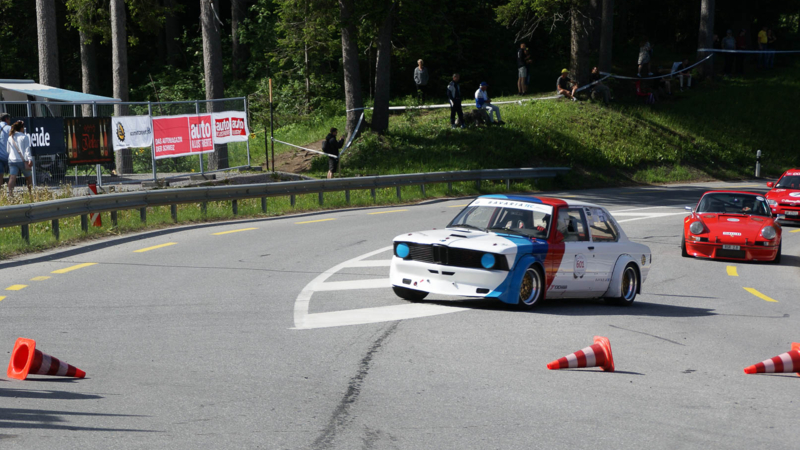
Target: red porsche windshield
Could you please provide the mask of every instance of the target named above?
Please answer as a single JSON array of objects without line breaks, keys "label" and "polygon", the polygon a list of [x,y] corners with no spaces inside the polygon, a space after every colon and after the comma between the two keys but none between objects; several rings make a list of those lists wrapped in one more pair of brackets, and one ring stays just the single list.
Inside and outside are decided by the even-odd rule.
[{"label": "red porsche windshield", "polygon": [[771,216],[770,210],[764,197],[750,194],[730,193],[710,193],[702,197],[697,209],[698,213],[742,214],[750,215]]},{"label": "red porsche windshield", "polygon": [[788,175],[783,177],[776,183],[775,188],[790,189],[800,189],[800,175]]}]

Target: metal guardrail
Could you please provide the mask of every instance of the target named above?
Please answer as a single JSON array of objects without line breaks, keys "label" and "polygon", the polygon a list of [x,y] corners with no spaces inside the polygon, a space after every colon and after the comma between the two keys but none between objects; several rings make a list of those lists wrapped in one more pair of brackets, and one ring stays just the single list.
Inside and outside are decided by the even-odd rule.
[{"label": "metal guardrail", "polygon": [[110,212],[112,224],[116,224],[116,212],[120,210],[139,209],[141,221],[146,221],[146,208],[171,205],[173,221],[177,221],[177,205],[184,203],[204,203],[214,201],[232,201],[233,214],[238,214],[237,199],[262,198],[262,210],[266,210],[266,197],[289,196],[294,207],[296,195],[319,193],[319,204],[323,204],[323,193],[345,191],[348,205],[350,201],[350,190],[371,190],[375,200],[375,189],[397,187],[397,199],[401,199],[400,186],[420,185],[424,195],[426,184],[476,181],[479,187],[482,180],[505,180],[509,187],[511,179],[552,178],[568,172],[570,168],[558,167],[551,168],[488,169],[483,170],[373,176],[324,180],[298,181],[211,187],[187,188],[108,194],[48,201],[28,204],[0,207],[0,227],[21,226],[23,239],[29,240],[28,225],[51,220],[53,233],[58,238],[59,234],[58,219],[81,216],[82,230],[88,230],[88,214]]}]

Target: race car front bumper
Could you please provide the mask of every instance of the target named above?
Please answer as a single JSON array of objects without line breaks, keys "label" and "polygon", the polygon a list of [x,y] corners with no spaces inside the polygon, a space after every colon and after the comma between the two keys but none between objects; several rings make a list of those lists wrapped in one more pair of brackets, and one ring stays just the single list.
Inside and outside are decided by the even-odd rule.
[{"label": "race car front bumper", "polygon": [[394,256],[391,263],[390,272],[390,280],[392,285],[441,295],[471,297],[486,297],[497,290],[504,292],[503,286],[507,283],[511,272],[504,270],[491,270],[459,267],[407,260]]},{"label": "race car front bumper", "polygon": [[750,245],[738,245],[739,249],[724,249],[722,243],[698,242],[686,240],[686,250],[689,255],[702,258],[759,261],[773,261],[777,255],[778,246]]}]

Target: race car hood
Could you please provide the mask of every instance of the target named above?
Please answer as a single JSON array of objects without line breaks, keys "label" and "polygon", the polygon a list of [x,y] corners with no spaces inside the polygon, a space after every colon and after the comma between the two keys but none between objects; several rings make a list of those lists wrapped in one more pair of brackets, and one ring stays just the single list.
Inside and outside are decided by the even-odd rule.
[{"label": "race car hood", "polygon": [[776,201],[782,204],[795,205],[800,206],[800,190],[788,189],[773,189],[766,194],[767,199]]},{"label": "race car hood", "polygon": [[736,244],[745,244],[746,241],[751,243],[760,238],[760,232],[763,227],[774,223],[771,217],[751,216],[732,214],[722,214],[700,213],[699,217],[710,231],[708,235],[711,242],[715,241]]},{"label": "race car hood", "polygon": [[515,255],[522,248],[529,252],[536,243],[547,249],[545,241],[522,236],[508,235],[503,235],[475,230],[456,228],[447,229],[422,231],[403,234],[394,238],[394,242],[410,242],[431,245],[443,245],[451,247],[509,255]]}]

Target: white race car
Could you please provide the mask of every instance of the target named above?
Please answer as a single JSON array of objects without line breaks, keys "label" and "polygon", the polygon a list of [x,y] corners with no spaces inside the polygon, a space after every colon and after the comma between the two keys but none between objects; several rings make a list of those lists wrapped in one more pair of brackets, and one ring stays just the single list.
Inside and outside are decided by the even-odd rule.
[{"label": "white race car", "polygon": [[532,307],[546,298],[605,298],[619,305],[632,305],[651,266],[652,256],[649,247],[629,240],[619,225],[605,208],[592,204],[544,197],[489,195],[477,198],[457,215],[445,229],[402,234],[394,239],[394,251],[390,271],[390,279],[395,293],[404,300],[417,301],[424,299],[429,293],[452,296],[496,298],[506,303]]}]

